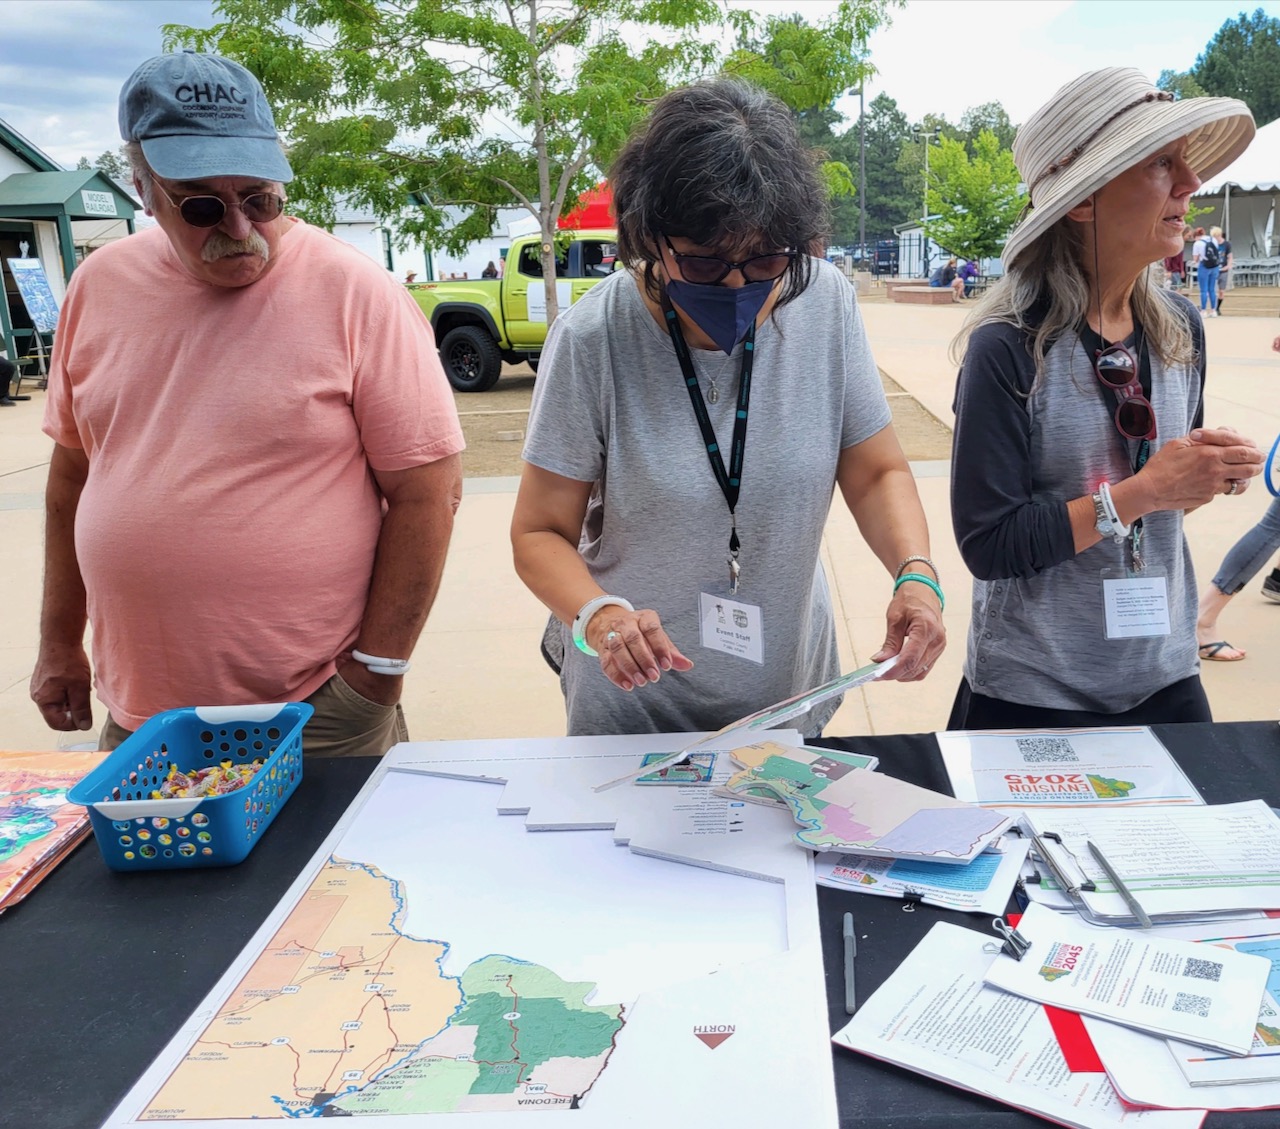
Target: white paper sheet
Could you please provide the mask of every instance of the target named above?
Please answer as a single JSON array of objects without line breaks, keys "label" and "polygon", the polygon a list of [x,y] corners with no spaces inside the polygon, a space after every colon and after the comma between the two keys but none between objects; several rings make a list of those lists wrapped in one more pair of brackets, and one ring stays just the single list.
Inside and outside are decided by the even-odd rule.
[{"label": "white paper sheet", "polygon": [[1126,807],[1154,804],[1203,804],[1203,799],[1172,757],[1148,727],[1122,727],[1106,729],[1069,729],[941,732],[935,735],[956,797],[987,806],[1004,808],[1101,806]]},{"label": "white paper sheet", "polygon": [[983,951],[993,936],[939,922],[885,983],[863,1005],[847,1025],[833,1036],[833,1042],[1077,1129],[1110,1129],[1121,1126],[1143,1129],[1198,1129],[1204,1117],[1203,1111],[1137,1111],[1125,1108],[1105,1074],[1071,1074],[1041,1005],[983,986],[983,976],[994,957]]},{"label": "white paper sheet", "polygon": [[1270,962],[1260,957],[1217,948],[1210,953],[1197,943],[1163,938],[1153,933],[1093,926],[1034,904],[1025,912],[1017,929],[1031,946],[1020,961],[1002,954],[993,961],[984,978],[989,985],[1043,1003],[1238,1055],[1245,1055],[1252,1044],[1256,1020],[1270,970]]}]

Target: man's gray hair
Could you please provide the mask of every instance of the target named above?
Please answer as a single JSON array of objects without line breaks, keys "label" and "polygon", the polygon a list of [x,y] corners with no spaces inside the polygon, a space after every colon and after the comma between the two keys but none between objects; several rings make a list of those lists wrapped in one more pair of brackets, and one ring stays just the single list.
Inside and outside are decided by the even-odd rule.
[{"label": "man's gray hair", "polygon": [[153,173],[146,159],[139,141],[126,141],[123,147],[143,203],[147,210],[153,210],[154,187],[152,179]]}]

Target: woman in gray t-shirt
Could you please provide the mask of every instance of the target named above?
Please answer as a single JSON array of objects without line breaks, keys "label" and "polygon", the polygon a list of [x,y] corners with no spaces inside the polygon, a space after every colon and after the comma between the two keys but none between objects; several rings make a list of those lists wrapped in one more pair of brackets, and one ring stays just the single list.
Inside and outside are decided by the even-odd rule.
[{"label": "woman in gray t-shirt", "polygon": [[1133,67],[1089,71],[1066,85],[1019,130],[1012,152],[1034,205],[1004,245],[1005,277],[988,291],[960,338],[966,349],[957,387],[951,512],[962,555],[975,578],[966,663],[948,728],[1041,728],[1212,720],[1198,672],[1195,586],[1183,526],[1183,512],[1244,490],[1262,462],[1255,445],[1228,429],[1203,427],[1204,330],[1190,303],[1150,280],[1149,266],[1182,250],[1185,213],[1198,185],[1244,150],[1255,130],[1246,105],[1225,97],[1173,100]]},{"label": "woman in gray t-shirt", "polygon": [[[817,553],[837,482],[868,543],[895,580],[886,586],[888,632],[874,659],[900,656],[890,678],[922,679],[944,647],[940,588],[929,560],[928,531],[909,468],[899,447],[851,288],[834,268],[808,254],[824,236],[825,198],[812,153],[801,144],[788,109],[770,96],[737,81],[719,79],[667,94],[627,144],[611,173],[620,258],[629,267],[599,284],[555,321],[542,356],[524,455],[526,464],[512,530],[517,570],[553,614],[546,644],[561,670],[571,734],[712,730],[839,673],[831,603]],[[793,723],[808,735],[818,734],[838,703],[828,702]]]}]

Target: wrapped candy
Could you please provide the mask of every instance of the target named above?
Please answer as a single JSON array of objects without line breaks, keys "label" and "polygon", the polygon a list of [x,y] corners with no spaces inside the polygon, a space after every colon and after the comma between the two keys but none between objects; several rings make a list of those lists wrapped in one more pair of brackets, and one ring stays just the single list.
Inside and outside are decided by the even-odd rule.
[{"label": "wrapped candy", "polygon": [[186,773],[180,771],[175,763],[170,763],[168,773],[160,788],[151,792],[151,799],[198,798],[224,795],[244,787],[265,762],[260,758],[252,762],[236,763],[227,758],[217,765],[211,765]]}]

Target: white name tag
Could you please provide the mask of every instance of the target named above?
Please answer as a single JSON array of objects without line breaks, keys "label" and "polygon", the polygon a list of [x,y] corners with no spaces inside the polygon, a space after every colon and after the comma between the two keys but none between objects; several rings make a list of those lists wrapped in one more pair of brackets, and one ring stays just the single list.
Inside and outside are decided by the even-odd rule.
[{"label": "white name tag", "polygon": [[1102,577],[1106,638],[1115,639],[1160,636],[1167,635],[1171,632],[1166,573],[1163,568],[1149,567],[1138,573],[1109,569],[1102,570]]},{"label": "white name tag", "polygon": [[734,600],[728,597],[702,592],[700,596],[700,623],[701,645],[706,648],[758,663],[763,664],[762,613],[759,607]]}]

